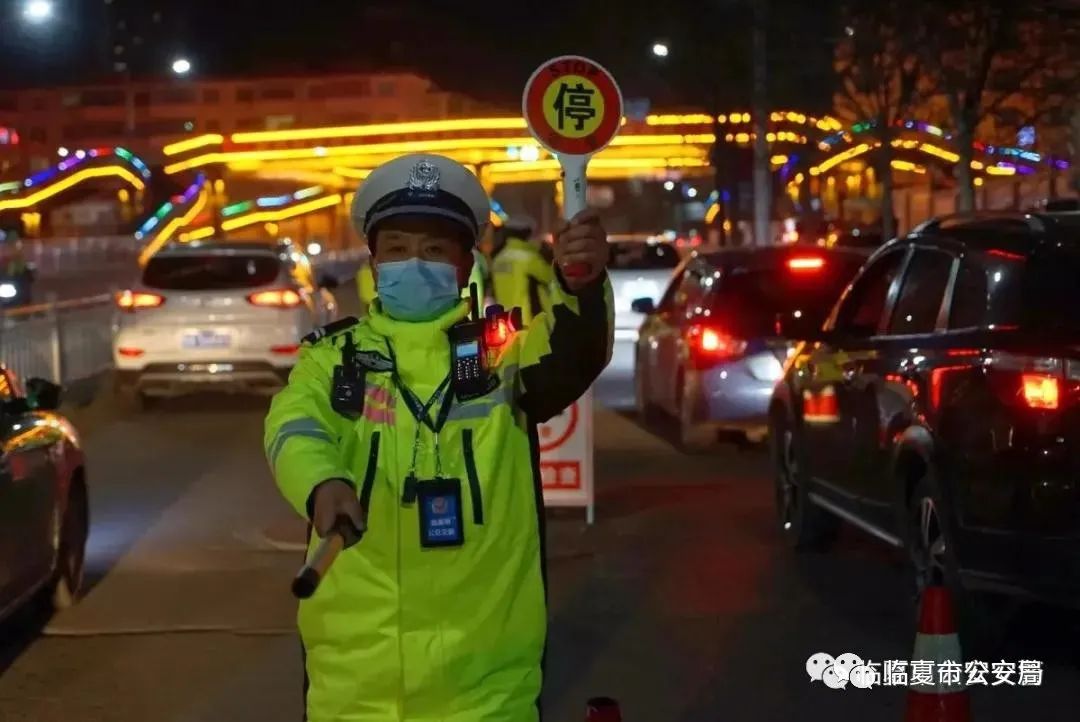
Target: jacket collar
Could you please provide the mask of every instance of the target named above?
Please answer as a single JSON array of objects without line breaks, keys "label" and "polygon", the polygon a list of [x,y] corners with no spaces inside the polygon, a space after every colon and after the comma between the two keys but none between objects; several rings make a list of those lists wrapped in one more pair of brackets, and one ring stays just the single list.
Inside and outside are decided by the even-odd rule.
[{"label": "jacket collar", "polygon": [[376,298],[369,308],[369,316],[368,321],[373,331],[389,339],[396,345],[402,344],[412,346],[429,346],[444,343],[447,330],[469,314],[470,302],[464,299],[442,315],[429,321],[415,322],[402,321],[392,318],[382,309],[380,301]]}]

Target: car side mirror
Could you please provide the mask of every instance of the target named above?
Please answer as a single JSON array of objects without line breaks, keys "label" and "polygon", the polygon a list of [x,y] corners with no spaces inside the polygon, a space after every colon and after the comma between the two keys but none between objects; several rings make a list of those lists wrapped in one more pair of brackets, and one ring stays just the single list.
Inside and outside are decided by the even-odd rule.
[{"label": "car side mirror", "polygon": [[318,279],[319,287],[329,290],[334,290],[338,288],[340,284],[334,276],[328,274],[324,274]]},{"label": "car side mirror", "polygon": [[50,411],[59,409],[61,401],[61,386],[45,379],[34,377],[26,381],[26,392],[29,405],[32,409]]},{"label": "car side mirror", "polygon": [[656,307],[653,299],[646,297],[634,299],[631,304],[631,309],[635,312],[647,315],[655,313]]}]

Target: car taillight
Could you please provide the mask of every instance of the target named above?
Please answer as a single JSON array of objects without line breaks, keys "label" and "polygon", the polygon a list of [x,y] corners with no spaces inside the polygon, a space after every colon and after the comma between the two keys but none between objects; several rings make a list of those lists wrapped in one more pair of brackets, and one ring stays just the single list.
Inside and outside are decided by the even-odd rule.
[{"label": "car taillight", "polygon": [[734,358],[740,355],[746,349],[746,341],[736,338],[715,327],[704,324],[693,324],[686,331],[686,342],[689,352],[689,358],[694,368],[703,369]]},{"label": "car taillight", "polygon": [[1060,381],[1057,377],[1043,374],[1021,374],[1023,397],[1028,406],[1032,408],[1053,410],[1059,408],[1060,396]]},{"label": "car taillight", "polygon": [[120,356],[130,358],[136,358],[141,356],[146,352],[142,349],[133,347],[118,347],[117,352]]},{"label": "car taillight", "polygon": [[824,266],[824,259],[819,256],[796,256],[788,259],[787,264],[788,269],[795,273],[812,273],[821,270]]},{"label": "car taillight", "polygon": [[290,344],[286,345],[279,345],[271,346],[270,349],[272,353],[283,355],[290,355],[298,353],[300,346],[299,344]]},{"label": "car taillight", "polygon": [[301,296],[295,291],[291,289],[275,289],[271,290],[262,291],[251,294],[247,297],[249,302],[255,306],[281,308],[293,308],[299,305],[302,301]]},{"label": "car taillight", "polygon": [[134,311],[138,309],[154,308],[162,306],[165,302],[165,298],[158,294],[143,292],[134,292],[130,290],[126,290],[117,294],[115,300],[118,307],[123,310],[128,311]]},{"label": "car taillight", "polygon": [[1038,411],[1053,411],[1076,406],[1080,401],[1080,362],[1072,359],[1033,356],[1003,352],[991,352],[987,363],[991,372],[991,383],[1002,402]]}]

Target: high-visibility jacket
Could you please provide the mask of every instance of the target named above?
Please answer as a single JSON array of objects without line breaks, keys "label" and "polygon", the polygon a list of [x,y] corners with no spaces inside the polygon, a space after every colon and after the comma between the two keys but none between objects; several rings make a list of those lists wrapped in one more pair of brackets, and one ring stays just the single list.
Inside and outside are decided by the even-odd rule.
[{"label": "high-visibility jacket", "polygon": [[[277,485],[294,510],[310,519],[313,489],[324,480],[340,478],[353,484],[367,513],[368,531],[359,543],[341,553],[313,597],[300,603],[298,620],[305,651],[308,722],[537,722],[546,631],[545,576],[543,558],[543,508],[536,424],[555,416],[583,394],[610,359],[613,339],[613,307],[610,284],[605,277],[573,296],[557,282],[553,310],[507,340],[491,367],[498,384],[482,397],[454,402],[437,440],[443,477],[460,479],[465,544],[455,548],[421,549],[417,505],[403,501],[404,480],[409,471],[418,426],[389,372],[367,371],[363,416],[353,421],[331,409],[332,374],[350,334],[356,349],[396,358],[397,374],[418,399],[427,402],[450,371],[450,349],[446,330],[468,314],[466,301],[432,322],[408,323],[387,317],[377,300],[366,319],[332,323],[320,339],[307,338],[286,387],[274,397],[265,427],[265,447]],[[434,434],[422,424],[416,476],[428,480],[436,475]]]},{"label": "high-visibility jacket", "polygon": [[492,273],[493,295],[496,302],[506,308],[520,307],[526,326],[540,313],[551,310],[551,287],[554,278],[551,261],[544,258],[539,247],[523,239],[511,237],[493,260]]},{"label": "high-visibility jacket", "polygon": [[[370,261],[362,266],[357,273],[356,281],[358,293],[363,309],[369,309],[377,294],[375,282]],[[475,249],[472,252],[474,260],[469,279],[469,284],[476,284],[478,288],[478,299],[483,306],[487,291],[487,285],[485,279],[488,274],[487,261],[481,252]],[[463,298],[468,298],[470,293],[468,285],[462,291]]]}]

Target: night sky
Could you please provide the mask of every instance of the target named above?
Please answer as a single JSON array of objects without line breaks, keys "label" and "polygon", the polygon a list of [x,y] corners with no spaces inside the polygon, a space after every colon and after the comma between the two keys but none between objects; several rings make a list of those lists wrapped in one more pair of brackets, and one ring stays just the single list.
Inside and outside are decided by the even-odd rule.
[{"label": "night sky", "polygon": [[[656,105],[698,106],[713,92],[724,105],[748,100],[749,56],[748,2],[737,0],[669,0],[665,2],[595,0],[530,2],[478,0],[186,0],[56,0],[56,21],[40,27],[28,27],[19,15],[23,0],[0,0],[0,63],[10,71],[0,73],[0,86],[23,86],[91,82],[112,77],[113,47],[121,44],[135,76],[162,75],[172,56],[187,55],[201,77],[392,69],[415,70],[432,77],[442,86],[495,102],[514,102],[529,72],[544,59],[566,51],[591,55],[615,71],[627,97],[650,97]],[[828,105],[831,83],[829,37],[836,26],[824,3],[773,0],[770,52],[772,90],[777,102],[808,107]],[[671,43],[673,55],[661,62],[648,51],[657,39]]]}]

